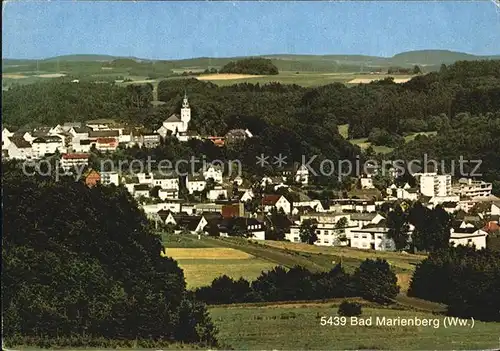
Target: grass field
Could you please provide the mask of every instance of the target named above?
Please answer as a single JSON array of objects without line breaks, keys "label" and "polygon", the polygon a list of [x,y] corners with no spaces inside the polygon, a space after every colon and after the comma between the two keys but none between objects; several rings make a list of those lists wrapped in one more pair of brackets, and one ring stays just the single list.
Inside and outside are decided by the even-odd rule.
[{"label": "grass field", "polygon": [[[499,347],[500,323],[487,323],[475,321],[474,327],[443,327],[443,316],[409,310],[373,308],[364,308],[362,317],[373,317],[373,326],[354,326],[347,322],[345,326],[320,325],[320,316],[336,316],[338,304],[327,303],[325,304],[310,304],[282,305],[255,307],[214,307],[209,309],[213,320],[220,330],[219,339],[224,343],[236,349],[279,349],[293,350],[316,349],[388,349],[396,350],[447,349],[482,349]],[[440,319],[439,328],[411,326],[401,327],[375,326],[376,316],[391,318],[413,318]]]},{"label": "grass field", "polygon": [[[368,143],[368,138],[359,138],[357,139],[350,139],[349,141],[351,144],[359,146],[362,150],[366,150],[368,147],[372,146],[375,152],[384,154],[392,152],[395,148],[385,146],[381,146],[373,145],[369,142]],[[437,135],[437,131],[432,131],[428,132],[418,132],[409,134],[404,137],[405,142],[409,142],[415,139],[418,135],[422,135],[431,136]],[[349,124],[338,125],[338,130],[340,135],[346,139],[348,138],[348,132]]]}]

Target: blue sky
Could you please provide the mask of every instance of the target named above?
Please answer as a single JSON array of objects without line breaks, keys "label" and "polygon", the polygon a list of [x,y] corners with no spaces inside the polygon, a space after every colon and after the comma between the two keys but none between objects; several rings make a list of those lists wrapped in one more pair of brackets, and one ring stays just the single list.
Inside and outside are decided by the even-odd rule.
[{"label": "blue sky", "polygon": [[103,54],[160,59],[172,59],[198,57],[227,57],[278,53],[301,54],[358,54],[390,56],[403,51],[426,49],[446,49],[482,55],[500,54],[500,16],[489,1],[373,2],[183,2],[104,2],[54,1],[46,2],[11,1],[3,4],[2,49],[4,58],[42,58],[67,54]]}]

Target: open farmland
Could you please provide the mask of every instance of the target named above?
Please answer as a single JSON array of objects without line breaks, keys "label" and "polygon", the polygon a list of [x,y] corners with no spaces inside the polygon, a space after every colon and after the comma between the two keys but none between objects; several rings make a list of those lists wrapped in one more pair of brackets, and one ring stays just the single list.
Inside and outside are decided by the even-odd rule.
[{"label": "open farmland", "polygon": [[221,275],[225,274],[234,278],[242,277],[252,280],[259,276],[261,271],[271,269],[278,265],[289,268],[296,266],[302,266],[313,272],[328,271],[341,261],[346,271],[352,273],[365,259],[378,257],[387,260],[392,266],[398,278],[398,283],[401,287],[402,292],[407,291],[412,273],[415,267],[426,256],[388,252],[378,252],[348,248],[326,247],[279,241],[249,241],[243,238],[215,238],[202,236],[199,241],[196,236],[184,235],[163,235],[163,241],[167,251],[167,255],[177,260],[185,272],[187,283],[190,288],[210,284],[212,280]]},{"label": "open farmland", "polygon": [[210,308],[210,313],[220,332],[220,341],[237,349],[280,349],[293,350],[316,349],[390,349],[397,350],[446,349],[484,349],[498,347],[498,334],[500,323],[487,323],[476,321],[473,329],[469,323],[468,327],[443,327],[444,316],[425,312],[419,312],[412,310],[364,307],[362,317],[372,317],[375,325],[375,317],[380,317],[409,319],[414,318],[439,320],[439,327],[405,326],[394,327],[384,326],[353,326],[348,323],[344,326],[320,325],[320,316],[336,316],[338,303],[306,304],[296,304],[259,306],[217,307]]},{"label": "open farmland", "polygon": [[[210,284],[214,279],[223,275],[227,275],[234,279],[238,279],[242,277],[248,280],[253,280],[259,276],[262,271],[266,271],[273,268],[276,264],[261,258],[256,257],[246,252],[232,248],[222,247],[212,247],[213,243],[204,239],[198,240],[194,238],[184,239],[182,244],[177,246],[185,245],[190,247],[169,247],[169,243],[165,243],[165,237],[170,237],[170,243],[181,242],[171,238],[180,237],[165,235],[164,240],[166,248],[166,255],[175,259],[183,270],[185,275],[188,289],[191,289]],[[195,247],[197,243],[200,247]]]}]

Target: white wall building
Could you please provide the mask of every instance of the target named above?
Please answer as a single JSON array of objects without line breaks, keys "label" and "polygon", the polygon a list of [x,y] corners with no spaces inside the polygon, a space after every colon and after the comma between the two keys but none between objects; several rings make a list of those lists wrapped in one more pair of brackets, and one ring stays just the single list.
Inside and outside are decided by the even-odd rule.
[{"label": "white wall building", "polygon": [[175,136],[177,136],[181,133],[187,132],[189,124],[191,117],[191,110],[189,106],[187,95],[185,93],[183,100],[180,118],[178,115],[174,114],[165,120],[160,128],[156,131],[160,136],[165,137],[170,133]]},{"label": "white wall building", "polygon": [[190,195],[197,191],[200,192],[204,190],[206,186],[206,182],[205,178],[201,175],[197,176],[189,175],[186,178],[186,187]]},{"label": "white wall building", "polygon": [[216,182],[214,183],[221,184],[223,181],[223,172],[220,166],[218,165],[209,164],[204,167],[206,168],[202,170],[202,174],[207,181],[210,177],[211,178]]},{"label": "white wall building", "polygon": [[447,196],[451,194],[451,175],[438,175],[434,173],[425,173],[420,176],[420,193],[426,196],[434,197],[435,196]]},{"label": "white wall building", "polygon": [[68,154],[70,153],[67,154],[63,154],[61,158],[61,166],[64,170],[68,170],[75,167],[81,167],[88,166],[90,154],[80,153],[74,153]]},{"label": "white wall building", "polygon": [[453,188],[453,192],[458,195],[467,197],[471,198],[482,197],[486,197],[491,195],[492,189],[492,183],[481,181],[476,181],[471,179],[462,178],[458,182]]},{"label": "white wall building", "polygon": [[102,172],[100,173],[101,177],[101,183],[104,185],[108,185],[113,184],[117,186],[120,184],[119,179],[119,174],[116,172]]}]

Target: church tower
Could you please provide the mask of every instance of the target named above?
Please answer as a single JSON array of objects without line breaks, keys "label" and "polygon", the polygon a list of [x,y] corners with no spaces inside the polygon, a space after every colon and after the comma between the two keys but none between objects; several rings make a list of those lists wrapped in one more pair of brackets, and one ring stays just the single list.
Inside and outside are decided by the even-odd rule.
[{"label": "church tower", "polygon": [[188,123],[190,122],[191,116],[191,110],[189,106],[188,100],[186,92],[185,92],[182,105],[181,112],[181,120],[183,123],[183,127],[184,131],[187,131],[188,127]]}]

